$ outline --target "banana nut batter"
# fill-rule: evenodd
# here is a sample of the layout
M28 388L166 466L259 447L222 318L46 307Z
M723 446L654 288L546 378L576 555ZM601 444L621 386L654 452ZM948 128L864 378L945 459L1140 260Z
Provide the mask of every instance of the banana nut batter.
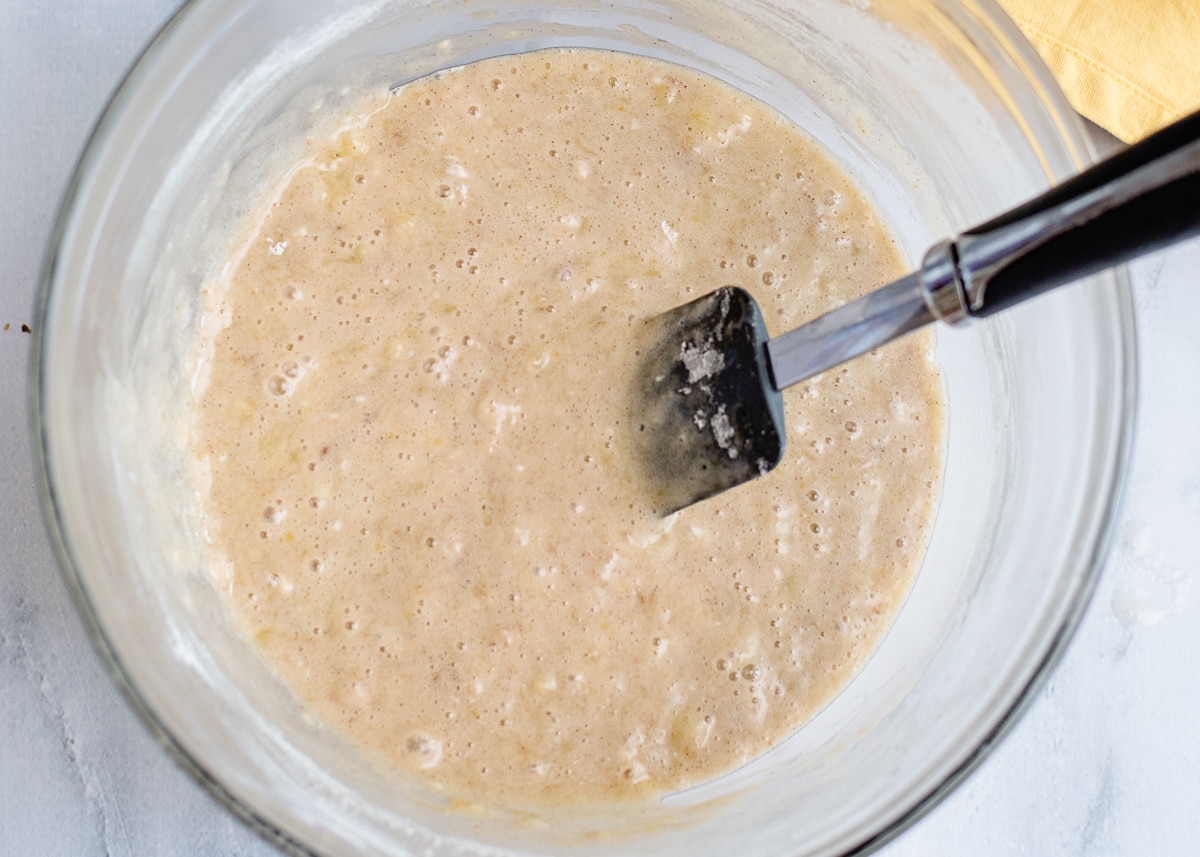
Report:
M932 524L944 452L944 394L927 335L914 336L809 381L787 393L788 448L783 465L767 477L661 520L638 492L628 401L639 328L647 318L724 284L741 284L757 296L771 331L783 331L902 273L902 261L869 202L804 134L766 106L706 76L656 60L580 49L490 59L406 85L330 138L314 139L278 197L258 216L224 282L209 290L208 384L196 395L193 441L215 571L261 653L315 713L366 751L448 794L511 805L542 805L660 795L726 772L791 734L846 685L883 637L919 568Z

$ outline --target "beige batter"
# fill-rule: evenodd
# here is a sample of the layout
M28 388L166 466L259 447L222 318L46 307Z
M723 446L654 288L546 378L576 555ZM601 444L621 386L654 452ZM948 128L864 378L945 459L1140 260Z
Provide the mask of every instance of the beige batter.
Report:
M493 59L409 84L357 125L313 144L276 202L262 214L227 282L210 292L210 383L197 399L194 444L218 575L264 656L317 714L364 749L452 795L513 806L658 795L721 774L789 735L845 685L877 645L912 583L931 529L944 447L942 390L927 336L912 337L788 391L786 461L768 477L661 520L638 492L628 407L636 332L646 318L724 284L740 284L756 295L773 332L792 327L903 272L897 252L864 196L794 127L759 102L689 70L619 54L573 50Z

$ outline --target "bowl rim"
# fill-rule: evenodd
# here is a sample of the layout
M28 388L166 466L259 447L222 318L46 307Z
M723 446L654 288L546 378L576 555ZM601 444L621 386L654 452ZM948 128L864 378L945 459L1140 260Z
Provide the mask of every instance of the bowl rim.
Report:
M153 74L157 61L177 34L206 7L218 0L184 0L143 48L111 94L88 134L57 208L37 282L28 396L36 484L42 516L61 574L107 674L153 738L183 771L252 831L287 854L303 857L320 857L321 852L277 826L237 796L172 733L139 689L103 626L66 531L55 484L52 445L45 418L47 364L50 358L47 320L52 316L58 271L67 246L63 242L73 222L85 180L93 174L112 130L120 124L123 108ZM1090 604L1114 538L1124 496L1136 429L1138 386L1135 308L1126 266L1111 269L1117 312L1120 352L1114 356L1118 394L1113 403L1119 414L1107 476L1107 499L1093 517L1097 535L1079 564L1082 572L1071 601L1039 662L994 726L952 771L883 827L840 852L843 857L870 854L887 845L925 817L977 769L1029 709L1066 650ZM966 0L993 28L998 47L1021 66L1031 84L1081 169L1097 159L1081 122L1037 52L995 0Z

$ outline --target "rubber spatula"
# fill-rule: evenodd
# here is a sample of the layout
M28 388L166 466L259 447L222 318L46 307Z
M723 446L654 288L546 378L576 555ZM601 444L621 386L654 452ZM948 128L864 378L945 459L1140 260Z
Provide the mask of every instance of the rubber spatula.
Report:
M740 287L725 287L650 320L635 395L640 453L658 511L668 514L768 473L782 459L785 443L782 390L937 320L955 325L991 315L1044 292L1200 232L1200 112L1162 130L1006 214L931 247L918 271L776 338L770 338L754 299Z

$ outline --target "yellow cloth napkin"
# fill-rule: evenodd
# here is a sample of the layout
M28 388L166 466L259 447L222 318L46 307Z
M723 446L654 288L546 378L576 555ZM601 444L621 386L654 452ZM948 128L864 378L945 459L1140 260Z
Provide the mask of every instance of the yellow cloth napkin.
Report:
M1132 142L1200 107L1200 0L998 0L1031 41L1078 112L1126 142Z

